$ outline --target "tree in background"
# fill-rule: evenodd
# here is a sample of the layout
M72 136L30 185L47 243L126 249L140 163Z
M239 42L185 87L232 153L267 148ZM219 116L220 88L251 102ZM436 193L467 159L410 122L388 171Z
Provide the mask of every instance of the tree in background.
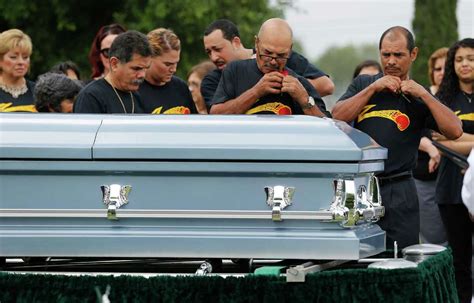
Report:
M117 19L133 28L146 33L158 27L170 28L177 34L181 41L181 58L177 74L184 78L192 66L207 58L202 41L204 29L214 20L224 18L231 20L238 26L244 45L251 47L254 43L254 37L257 33L261 24L268 18L283 16L283 8L289 5L282 1L273 1L275 6L271 7L268 0L188 0L173 1L152 0L129 0L125 7L124 13L117 14Z
M89 0L76 1L44 0L35 1L23 0L0 0L0 31L12 28L19 28L31 37L33 44L33 52L31 58L31 69L29 79L35 79L37 75L47 71L55 64L61 61L72 60L78 64L85 79L89 76L91 72L87 57L92 41L98 29L104 24L112 23L114 19L113 15L117 11L123 10L124 1L114 0L93 1Z
M374 44L350 45L335 47L330 47L316 60L315 65L329 75L335 84L336 89L333 95L325 98L328 107L331 107L345 91L352 80L352 76L355 69L358 64L365 60L371 59L374 60L379 61L378 46Z
M428 64L429 56L437 49L443 47L449 47L458 39L457 18L456 14L457 0L415 0L415 15L412 24L417 46L419 47L418 57L412 68L412 77L425 86L429 86L428 69Z
M180 38L182 43L181 61L178 68L178 75L184 77L193 65L206 58L202 42L202 38L205 27L214 20L220 18L228 18L237 24L240 30L242 38L246 46L253 46L254 37L263 21L269 18L283 16L283 8L290 5L283 0L274 1L266 0L185 0L175 1L153 0L83 0L79 1L41 0L37 1L23 0L0 0L0 31L12 28L20 29L29 35L33 42L33 53L31 59L31 70L29 78L34 79L38 75L47 71L55 64L60 61L71 60L77 63L81 70L81 74L87 78L91 72L87 57L92 41L97 31L102 25L118 22L127 28L141 31L145 34L158 27L172 28ZM270 2L275 3L271 7Z

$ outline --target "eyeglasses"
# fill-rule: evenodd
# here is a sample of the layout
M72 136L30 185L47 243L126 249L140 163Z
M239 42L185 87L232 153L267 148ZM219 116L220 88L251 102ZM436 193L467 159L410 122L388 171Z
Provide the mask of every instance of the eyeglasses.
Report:
M258 54L259 58L265 62L270 62L273 60L275 60L277 63L282 64L286 63L286 61L290 58L288 57L276 56L272 56L264 54Z
M103 48L105 49L101 49L100 52L105 58L109 58L109 54L110 48Z

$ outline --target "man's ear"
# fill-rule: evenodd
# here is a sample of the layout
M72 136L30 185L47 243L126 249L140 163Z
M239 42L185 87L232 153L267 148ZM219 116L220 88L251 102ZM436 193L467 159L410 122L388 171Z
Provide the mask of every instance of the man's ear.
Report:
M232 38L231 43L234 48L241 48L242 46L242 44L240 38L236 36L237 37Z
M112 57L109 59L110 65L110 69L113 71L115 71L120 63L120 60L116 57Z
M419 51L418 47L414 47L414 48L410 54L411 60L412 62L416 60L418 52Z

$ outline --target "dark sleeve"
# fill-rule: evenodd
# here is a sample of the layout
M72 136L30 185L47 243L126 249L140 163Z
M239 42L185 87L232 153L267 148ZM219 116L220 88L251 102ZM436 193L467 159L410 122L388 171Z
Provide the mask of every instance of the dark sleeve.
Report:
M216 91L212 100L208 105L209 106L220 103L223 103L234 98L239 97L235 93L234 85L233 84L235 79L233 69L229 67L233 65L228 65L223 71Z
M380 77L382 76L380 73L379 75L373 76L365 75L361 75L355 78L351 83L344 94L339 98L338 102L341 101L345 100L352 97L357 94L368 86Z
M307 91L310 96L314 99L316 106L318 106L319 110L324 113L327 117L331 118L332 117L330 113L326 108L325 104L323 100L315 89L309 82L308 80L300 76L298 76L298 80L300 81Z
M100 102L94 95L87 91L81 91L77 97L76 101L74 102L73 111L75 113L106 113L105 109Z
M297 52L293 51L291 54L289 59L287 63L287 66L301 76L308 79L316 79L327 75L322 71L317 68L312 64L303 56Z
M212 103L213 98L219 83L220 77L217 77L215 73L212 71L206 75L203 79L201 83L201 94L203 97L205 102L208 107L209 108Z

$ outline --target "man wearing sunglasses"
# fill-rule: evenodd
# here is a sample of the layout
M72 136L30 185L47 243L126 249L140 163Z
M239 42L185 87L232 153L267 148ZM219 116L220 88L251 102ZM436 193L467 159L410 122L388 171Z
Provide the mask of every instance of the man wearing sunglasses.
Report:
M281 19L273 18L263 23L255 40L256 58L252 59L233 61L227 64L224 70L215 94L211 102L210 114L304 114L322 117L329 115L321 98L312 85L305 79L286 67L287 62L291 52L292 42L292 32L287 22Z

